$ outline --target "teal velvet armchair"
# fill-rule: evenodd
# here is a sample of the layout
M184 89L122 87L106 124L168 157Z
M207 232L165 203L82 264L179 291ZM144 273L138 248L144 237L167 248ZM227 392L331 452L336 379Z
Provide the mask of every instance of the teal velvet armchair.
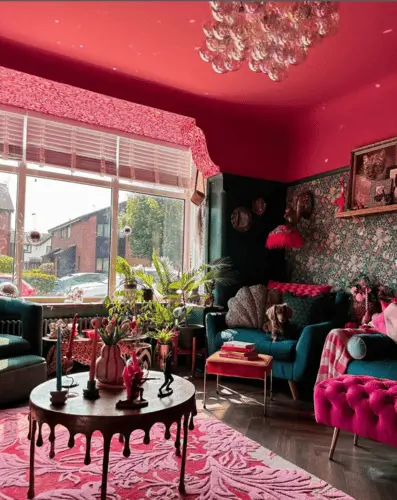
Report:
M42 354L42 305L26 302L17 299L1 298L0 300L0 405L8 404L26 399L34 387L46 380L46 364Z
M288 381L293 398L298 399L298 393L296 383L302 383L313 386L315 381L325 340L330 330L344 326L347 320L349 305L348 296L342 292L334 294L332 307L324 316L324 321L319 323L305 326L297 340L284 340L272 343L271 333L266 333L261 330L244 328L228 328L225 321L226 313L211 313L206 316L206 330L209 355L220 349L224 341L235 340L249 342L254 342L259 353L273 356L273 377L283 379Z

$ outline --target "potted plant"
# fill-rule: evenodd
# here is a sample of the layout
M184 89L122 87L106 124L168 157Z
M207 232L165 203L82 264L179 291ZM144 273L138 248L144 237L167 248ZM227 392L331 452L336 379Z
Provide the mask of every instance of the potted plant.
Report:
M146 273L144 268L140 267L135 270L135 275L142 283L143 301L148 302L153 300L154 294L154 276Z
M101 351L101 355L96 362L96 374L99 384L105 387L116 388L123 388L123 379L122 375L126 363L124 359L121 355L119 344L120 341L128 336L131 328L131 323L129 319L122 316L115 315L109 319L102 320L102 327L97 330L104 344Z
M134 270L123 257L118 256L116 260L116 264L115 269L117 274L123 275L123 284L125 290L133 290L137 288L137 282L135 272Z
M160 368L162 368L165 359L169 353L172 348L172 344L175 337L176 337L177 333L174 329L168 328L163 328L155 331L153 338L157 339L157 343L159 346Z
M232 263L230 258L222 258L213 261L208 264L204 264L198 268L182 273L178 279L170 284L169 288L177 293L180 298L181 305L174 310L174 315L178 322L178 329L180 333L178 340L179 347L183 349L192 349L193 338L197 335L197 331L203 329L203 325L189 324L189 317L193 307L188 305L188 302L200 296L199 288L203 287L207 296L205 302L210 302L213 306L213 292L216 285L230 286L235 283L237 274L233 268Z

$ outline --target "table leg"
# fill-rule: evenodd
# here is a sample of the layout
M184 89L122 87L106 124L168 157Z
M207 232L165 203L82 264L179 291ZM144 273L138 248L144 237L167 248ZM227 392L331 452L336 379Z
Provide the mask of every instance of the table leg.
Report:
M273 380L272 369L270 372L270 399L272 402L273 398Z
M175 444L176 451L175 454L178 458L179 457L181 456L180 447L180 443L181 425L181 421L178 421L177 424L177 430Z
M189 414L185 414L184 416L183 429L183 440L182 457L180 473L179 492L183 494L185 494L185 486L184 482L185 476L185 470L187 450L188 430Z
M265 371L264 378L264 416L266 416L266 409L267 391L267 374Z
M101 496L101 500L106 500L107 498L107 485L108 473L109 457L111 438L104 438L103 453L103 464L102 473Z
M192 362L191 371L192 371L191 375L194 379L195 374L196 362L196 355L197 339L195 336L192 341Z
M35 495L34 488L34 471L35 449L35 439L37 424L36 420L32 418L31 419L30 444L30 457L29 478L29 482L28 499L32 499Z
M204 375L204 384L203 393L204 391L203 398L203 407L205 410L206 406L206 377L207 375L206 368L205 366Z
M219 375L217 375L216 378L216 393L219 394Z

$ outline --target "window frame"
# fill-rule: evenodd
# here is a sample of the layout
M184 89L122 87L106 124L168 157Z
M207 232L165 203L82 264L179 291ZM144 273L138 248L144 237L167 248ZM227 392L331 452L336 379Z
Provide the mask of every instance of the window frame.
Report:
M110 231L105 231L105 226L103 232L109 232L110 243L109 268L108 274L109 290L116 290L116 277L115 266L117 255L117 246L119 229L117 224L111 222L118 219L119 213L119 191L128 192L152 196L180 199L184 200L184 218L183 223L184 237L182 266L183 270L188 270L190 263L191 235L190 221L191 205L190 198L191 194L189 189L174 189L165 185L145 184L118 177L118 164L115 176L95 177L82 171L75 175L71 170L60 168L49 171L39 167L34 168L31 163L27 166L26 159L26 140L24 141L23 160L16 166L9 165L0 158L0 173L11 173L17 175L17 189L15 231L14 268L13 280L20 291L22 287L22 281L24 245L23 239L24 233L26 197L26 181L28 177L32 177L70 182L111 189L111 216L109 221L103 226L108 225ZM36 296L32 297L23 297L24 300L46 303L56 303L63 302L64 297L46 297ZM103 299L85 297L84 302L99 302ZM26 139L27 128L27 118L25 115L24 135ZM70 224L67 228L67 240L71 235L71 227Z

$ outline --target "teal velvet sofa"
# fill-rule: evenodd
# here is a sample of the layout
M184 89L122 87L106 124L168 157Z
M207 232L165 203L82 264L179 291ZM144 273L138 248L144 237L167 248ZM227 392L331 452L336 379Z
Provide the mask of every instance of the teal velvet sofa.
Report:
M363 333L357 335L348 341L348 351L354 358L349 362L346 373L350 375L364 375L393 380L397 380L397 344L385 334L379 333L368 334Z
M248 342L254 342L259 353L273 356L273 377L288 381L293 398L298 399L298 392L296 383L303 383L307 386L314 386L324 344L327 335L332 329L344 326L348 318L349 304L349 297L344 292L339 292L331 295L331 307L324 313L323 321L305 326L297 340L282 340L272 343L271 334L258 329L238 328L227 328L225 320L226 313L211 313L206 316L206 330L208 349L209 354L212 354L221 348L222 344L226 341L234 340Z
M47 379L46 363L42 355L42 305L26 302L16 299L1 297L0 302L0 406L27 399L32 389Z

